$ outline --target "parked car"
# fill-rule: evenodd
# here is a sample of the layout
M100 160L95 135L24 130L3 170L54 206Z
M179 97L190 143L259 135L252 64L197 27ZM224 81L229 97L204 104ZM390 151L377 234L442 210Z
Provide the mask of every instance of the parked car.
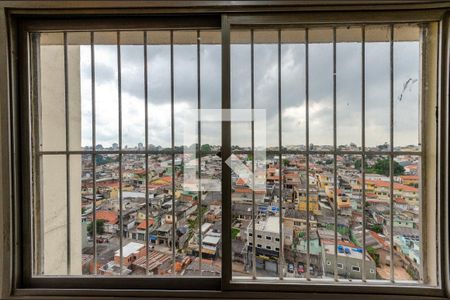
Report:
M290 273L294 273L294 265L291 263L289 263L288 266L288 272Z
M298 273L305 273L305 269L303 264L299 263L298 266L298 271L297 269Z

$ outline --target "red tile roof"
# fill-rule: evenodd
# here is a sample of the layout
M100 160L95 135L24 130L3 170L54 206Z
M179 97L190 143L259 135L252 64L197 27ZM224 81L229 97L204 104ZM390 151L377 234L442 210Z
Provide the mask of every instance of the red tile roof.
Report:
M116 224L118 221L118 217L117 213L110 211L106 210L96 211L96 219L99 220L103 220L110 224Z
M239 185L243 185L247 184L247 180L246 180L242 178L239 178L236 180L236 184Z
M140 223L137 227L137 229L140 229L145 230L147 226L146 225L147 223L145 219L144 221ZM152 226L154 224L154 220L153 219L149 219L149 225L148 227Z

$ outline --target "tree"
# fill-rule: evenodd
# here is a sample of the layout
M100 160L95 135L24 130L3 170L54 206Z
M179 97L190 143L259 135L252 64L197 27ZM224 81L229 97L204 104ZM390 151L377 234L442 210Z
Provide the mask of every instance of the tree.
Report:
M209 144L205 144L201 145L201 152L206 153L207 153L211 152L211 148Z
M96 220L96 233L100 235L104 233L105 231L105 220ZM93 232L93 222L90 222L87 227L87 231L90 236L92 236Z
M380 260L379 254L377 254L375 249L373 247L369 246L367 248L367 252L374 260L377 266L379 266L379 258Z
M382 225L378 224L375 224L371 226L370 229L375 232L378 233L383 233L383 230Z
M378 159L374 166L369 167L365 161L365 165L366 173L373 173L382 175L389 176L390 171L389 164L389 160L388 158L384 158L382 159ZM403 175L405 170L403 166L401 166L398 162L394 161L393 160L394 168L394 176ZM361 160L355 160L354 165L355 169L361 169Z
M359 170L360 168L361 170L361 159L359 159L355 161L354 164L354 168ZM365 168L367 168L368 164L367 166L367 162L365 162Z
M114 159L108 156L102 155L97 155L95 159L96 161L96 165L100 166L101 165L107 164L116 161L118 161L118 157L117 159Z
M378 174L389 176L390 172L389 161L388 157L384 159L380 159L376 162L374 166L373 166L367 170L368 173L372 172ZM399 162L393 161L394 171L394 176L396 176L404 174L405 168L398 163Z

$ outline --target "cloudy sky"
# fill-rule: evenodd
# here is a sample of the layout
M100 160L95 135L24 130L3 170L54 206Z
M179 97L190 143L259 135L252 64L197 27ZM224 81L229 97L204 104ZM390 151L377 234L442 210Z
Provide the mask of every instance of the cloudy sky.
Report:
M418 144L418 110L419 42L394 42L395 145ZM337 134L338 144L361 143L361 43L338 43L336 55L337 105ZM281 44L281 99L282 139L284 145L305 145L305 44ZM312 44L309 48L309 120L311 144L333 144L333 55L331 43ZM384 42L366 43L366 144L371 147L389 141L389 44ZM170 65L170 45L149 45L148 50L148 80L149 96L148 109L149 143L166 147L171 146ZM121 46L123 145L133 146L144 142L145 126L144 81L144 59L143 46ZM99 45L95 47L96 131L97 143L107 147L118 140L118 89L117 46ZM278 44L254 44L254 83L255 108L267 109L267 145L272 146L278 145ZM189 109L197 107L197 58L196 45L174 45L175 144L183 144L184 113ZM201 48L201 108L220 108L221 98L221 50L219 45L203 44ZM231 60L232 108L250 108L251 83L250 44L235 44L231 50ZM91 62L89 46L81 46L82 125L82 145L91 145ZM232 125L232 144L246 146L250 145L250 123ZM203 124L202 143L220 144L220 123ZM197 141L194 135L190 142Z

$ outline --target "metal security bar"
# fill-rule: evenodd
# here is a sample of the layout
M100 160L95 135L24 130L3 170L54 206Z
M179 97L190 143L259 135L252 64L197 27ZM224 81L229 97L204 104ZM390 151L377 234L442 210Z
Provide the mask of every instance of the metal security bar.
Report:
M284 245L283 222L283 178L282 155L281 151L282 147L282 120L281 116L282 112L281 99L281 31L282 30L278 29L277 40L277 73L278 79L277 83L278 93L277 92L278 100L278 139L279 175L279 230L280 236L279 267L279 278L283 280L284 274Z
M305 125L305 141L307 150L305 154L306 160L306 219L307 217L306 223L307 233L306 231L307 243L307 248L306 265L307 263L306 272L306 277L308 281L311 280L310 267L309 269L310 264L310 186L310 182L309 178L310 172L310 167L309 134L309 30L307 27L305 30L305 107Z
M201 148L201 87L201 67L200 69L201 53L200 49L201 39L200 32L201 31L197 30L197 49L196 47L197 55L197 101L198 115L197 113L198 121L197 126L198 143L197 147L198 169L198 218L199 222L198 226L199 234L199 266L200 276L203 274L202 269L202 255L203 257L202 248L202 226L203 220L202 205L201 166L202 159Z
M118 118L119 122L119 224L120 230L119 243L120 247L119 251L120 255L120 275L122 275L123 267L123 234L124 230L123 221L123 171L122 167L123 159L123 155L121 151L123 146L122 143L122 92L121 55L121 49L120 30L117 33L117 56L118 78L118 110L119 114Z
M173 261L172 270L172 275L175 276L176 270L176 245L175 241L176 227L176 202L175 197L176 193L175 176L175 153L173 153L175 146L175 129L174 104L175 106L174 99L174 58L173 35L173 31L170 31L170 89L171 111L171 132L172 162L172 263Z
M389 44L390 50L389 54L390 58L390 107L390 151L393 152L394 148L394 27L393 23L390 27L390 39ZM389 166L390 188L390 193L389 191L390 199L390 239L390 278L391 282L394 282L394 236L393 224L394 220L393 218L394 204L393 206L394 198L393 194L394 192L394 183L393 179L394 173L394 166L393 155L394 154L390 153L389 158Z
M338 224L337 212L338 208L337 201L337 156L336 152L337 148L337 115L336 109L337 105L336 98L336 39L336 27L333 27L333 36L332 40L333 48L333 83L333 148L334 152L333 157L333 194L334 216L334 246L335 244L334 255L335 260L334 267L334 278L336 282L338 279L337 260L338 262L338 236L337 232Z
M254 102L254 31L255 30L251 29L251 42L250 40L251 46L251 91L251 107L252 111L251 132L251 138L252 158L253 156L252 163L252 269L253 279L256 279L256 230L255 232L256 226L256 215L255 211L256 207L255 200L255 190L254 192L255 183L254 185L255 179L254 173L255 171L255 152L254 115L254 107L255 109Z
M361 44L361 103L362 118L361 121L362 128L361 135L361 148L362 152L361 161L361 172L362 184L361 188L362 198L362 229L363 227L362 236L363 260L362 267L362 280L366 282L366 275L365 270L366 262L365 264L366 252L366 205L365 174L365 163L366 159L365 154L366 147L365 142L365 122L366 106L365 83L366 73L365 67L365 63L366 59L365 54L365 28L364 24L361 28L362 39Z
M65 114L65 126L66 160L66 212L67 234L67 273L71 275L71 240L70 236L71 234L70 201L70 166L69 143L70 139L69 138L69 90L68 67L68 49L67 32L64 32L64 92Z
M148 142L149 144L148 137L148 47L147 32L143 31L144 51L144 87L145 109L145 151L148 152ZM146 224L145 232L146 260L146 270L145 274L149 276L149 229L148 231L149 225L149 187L148 183L149 179L148 172L149 174L148 161L148 155L146 152L145 157L145 192L146 216L145 220Z
M93 245L94 259L93 257L94 265L94 274L97 275L97 255L96 222L96 202L97 198L96 179L96 125L95 86L95 48L94 50L95 43L94 36L94 32L90 32L91 64L91 83L92 115L92 148L93 184L93 215L92 220L93 224Z

